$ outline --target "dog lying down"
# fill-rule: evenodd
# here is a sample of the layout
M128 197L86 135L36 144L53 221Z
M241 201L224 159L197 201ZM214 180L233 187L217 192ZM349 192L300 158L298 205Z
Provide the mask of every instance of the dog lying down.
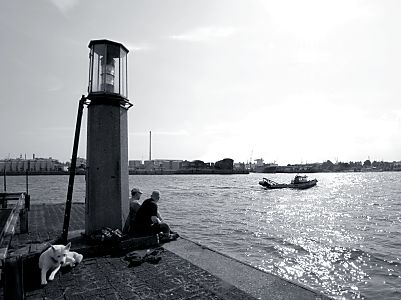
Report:
M82 261L83 257L82 255L76 252L70 251L71 243L68 243L66 246L62 245L52 245L45 251L40 255L39 260L39 267L41 271L41 284L46 286L47 282L46 277L48 271L52 271L51 272L48 278L49 281L52 281L59 270L61 266L69 266L73 267Z

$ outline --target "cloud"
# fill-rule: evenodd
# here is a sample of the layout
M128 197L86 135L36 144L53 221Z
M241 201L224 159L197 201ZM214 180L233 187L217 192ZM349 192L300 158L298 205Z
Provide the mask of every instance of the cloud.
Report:
M66 13L67 12L73 8L78 4L79 0L50 0L50 2L58 8L62 13Z
M168 36L170 39L183 41L194 42L202 42L209 41L213 39L226 38L233 35L238 31L236 28L228 27L214 27L210 26L208 27L199 27L187 32L181 34Z
M324 36L330 31L338 27L348 23L366 18L370 18L376 16L374 5L360 1L352 1L346 0L328 1L314 0L296 1L286 0L282 1L260 0L260 2L268 14L270 20L275 28L280 31L291 33L303 38L314 38Z
M180 129L182 130L172 131L152 131L152 136L156 135L161 136L161 135L168 136L188 136L189 134L186 130ZM138 136L148 136L149 134L149 132L133 132L135 133L131 133L131 135Z
M26 135L37 135L41 134L46 135L52 132L60 133L63 132L72 132L74 131L74 127L70 126L55 126L51 127L36 127L26 128L20 131L19 134Z
M138 44L127 42L128 43L123 43L127 48L130 51L136 51L134 52L141 51L147 51L152 50L152 46L148 44L144 43L140 44Z
M63 89L64 87L63 81L53 76L49 76L47 79L47 81L42 84L46 85L46 90L49 92L57 92Z

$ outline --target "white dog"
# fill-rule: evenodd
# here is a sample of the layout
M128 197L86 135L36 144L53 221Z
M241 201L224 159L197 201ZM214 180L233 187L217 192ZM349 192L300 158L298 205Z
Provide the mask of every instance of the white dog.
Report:
M72 243L68 243L66 246L62 245L53 245L41 254L39 258L39 267L41 270L41 284L46 286L47 282L46 277L48 271L51 270L51 273L48 278L50 281L54 280L55 275L60 269L61 265L65 264L68 253Z

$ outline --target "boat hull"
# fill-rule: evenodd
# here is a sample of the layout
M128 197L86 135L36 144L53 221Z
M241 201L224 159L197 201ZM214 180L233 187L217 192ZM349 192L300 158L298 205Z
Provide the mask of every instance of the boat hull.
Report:
M267 189L280 189L284 188L301 189L307 189L312 187L316 185L318 180L314 179L306 182L293 184L295 183L288 184L270 183L269 181L265 181L265 180L259 182L259 184Z

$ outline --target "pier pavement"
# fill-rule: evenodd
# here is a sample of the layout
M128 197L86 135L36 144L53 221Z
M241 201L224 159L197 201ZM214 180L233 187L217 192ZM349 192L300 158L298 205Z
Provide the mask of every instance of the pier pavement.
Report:
M178 299L292 299L296 300L309 299L330 299L324 295L278 277L264 272L184 238L179 239L149 250L156 251L159 258L157 262L146 261L139 265L132 266L124 259L124 255L113 255L107 254L85 257L83 261L75 267L66 271L60 270L54 280L44 287L29 283L39 281L39 272L29 272L37 267L37 260L27 263L24 270L25 299ZM25 249L33 251L60 236L64 217L64 204L51 204L49 205L32 205L29 214L29 232L25 234L15 234L10 250L10 255L15 255ZM72 250L84 250L78 241L84 228L84 204L72 204L69 239L73 242Z

